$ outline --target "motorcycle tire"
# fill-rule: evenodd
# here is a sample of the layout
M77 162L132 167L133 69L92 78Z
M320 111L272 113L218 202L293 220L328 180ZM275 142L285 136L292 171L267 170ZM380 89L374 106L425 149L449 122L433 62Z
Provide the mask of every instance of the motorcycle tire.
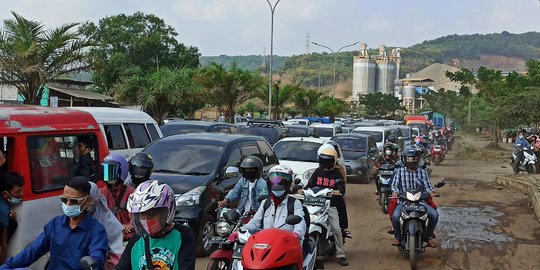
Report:
M439 165L441 161L440 162L440 158L435 158L434 161L435 166L438 166Z
M533 164L528 164L527 167L528 173L531 174L535 174L537 173L536 168L537 167Z
M215 223L214 219L211 215L207 214L203 214L200 220L200 224L197 233L197 242L196 253L198 257L205 257L209 255L218 248L216 245L208 245L206 242L211 240L210 234L214 235L214 223ZM205 248L205 244L207 245Z
M388 206L389 204L388 199L388 195L387 193L383 193L381 192L379 196L379 202L381 205L382 212L385 214L388 214Z
M231 270L231 264L228 260L218 259L211 259L206 269L207 270Z
M408 243L407 241L408 246L409 258L411 270L416 270L417 268L418 254L416 250L416 246L417 238L416 240L417 235L410 235L409 233L408 238Z

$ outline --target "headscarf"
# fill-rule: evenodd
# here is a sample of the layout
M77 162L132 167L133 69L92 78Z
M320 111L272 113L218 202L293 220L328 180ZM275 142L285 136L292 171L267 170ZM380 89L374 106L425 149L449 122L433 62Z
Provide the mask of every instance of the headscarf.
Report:
M98 186L94 183L90 181L91 187L90 195L93 200L93 204L91 208L87 211L105 227L106 232L108 240L109 248L109 252L116 255L120 255L124 252L123 239L123 226L117 219L110 209L108 208L106 199L99 190Z

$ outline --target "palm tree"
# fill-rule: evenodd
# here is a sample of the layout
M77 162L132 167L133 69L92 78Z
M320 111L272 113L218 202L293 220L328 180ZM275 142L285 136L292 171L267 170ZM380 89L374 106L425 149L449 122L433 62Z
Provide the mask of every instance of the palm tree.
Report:
M223 110L225 115L226 121L232 123L234 119L235 114L238 107L249 99L257 89L265 86L265 82L264 78L257 74L249 71L241 70L235 62L227 69L217 63L212 63L203 69L200 74L199 79L201 83L207 90L208 99L209 103L217 106Z
M307 89L309 90L304 90L298 91L294 94L293 101L298 109L300 110L301 114L305 117L309 116L314 110L315 106L318 104L322 94L321 92L313 89Z
M314 108L314 112L320 117L328 116L329 117L331 122L334 122L335 117L341 113L342 113L348 110L347 105L343 100L336 98L329 97L325 97L320 100L320 101Z
M272 98L272 107L273 119L279 119L282 115L285 104L289 102L293 97L297 93L304 90L298 85L292 85L288 84L283 86L282 87L280 79L274 83L273 87ZM268 88L260 88L255 94L255 96L262 100L264 104L268 104Z
M78 32L73 30L79 23L69 23L56 28L46 29L42 23L26 19L12 11L14 19L5 20L3 29L0 35L0 82L14 85L23 97L26 104L39 104L42 97L44 86L49 81L70 73L89 70L89 65L87 61L87 49L90 45L89 40L81 39Z

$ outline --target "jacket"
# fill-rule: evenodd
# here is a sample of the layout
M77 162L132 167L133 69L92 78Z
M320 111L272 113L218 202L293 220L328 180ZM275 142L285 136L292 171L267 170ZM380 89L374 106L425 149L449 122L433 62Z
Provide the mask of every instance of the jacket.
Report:
M277 228L281 226L281 229L287 230L296 233L299 237L300 243L302 243L306 230L306 224L304 218L299 224L291 225L285 223L288 214L287 205L287 201L291 197L287 196L276 209L275 205L271 198L265 199L272 201L271 205L265 212L264 205L264 200L259 207L256 213L250 221L245 225L242 228L251 232L260 229ZM304 217L304 213L302 203L298 200L296 200L294 206L294 215Z
M249 180L245 179L246 178L241 178L232 190L230 190L225 198L226 198L228 202L234 201L240 199L237 207L237 211L243 212L246 203L248 199L249 191ZM259 196L267 196L269 195L267 186L266 182L262 177L256 180L254 188L255 192L253 196L252 204L251 209L258 209L261 204L259 200Z
M530 143L528 142L526 138L521 139L519 138L518 138L515 143L515 147L521 148L520 149L520 150L526 147L530 149L531 147Z

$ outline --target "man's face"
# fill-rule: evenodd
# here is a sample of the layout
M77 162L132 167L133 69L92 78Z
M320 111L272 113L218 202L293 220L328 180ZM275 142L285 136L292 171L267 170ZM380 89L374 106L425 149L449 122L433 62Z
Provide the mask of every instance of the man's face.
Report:
M66 201L65 204L69 206L74 205L79 205L81 210L85 209L86 206L91 204L92 200L90 196L79 191L66 185L64 188L64 191L61 197L61 199Z
M87 148L86 144L85 144L81 142L80 141L78 145L79 153L80 155L84 155L89 153L92 150L89 148Z

